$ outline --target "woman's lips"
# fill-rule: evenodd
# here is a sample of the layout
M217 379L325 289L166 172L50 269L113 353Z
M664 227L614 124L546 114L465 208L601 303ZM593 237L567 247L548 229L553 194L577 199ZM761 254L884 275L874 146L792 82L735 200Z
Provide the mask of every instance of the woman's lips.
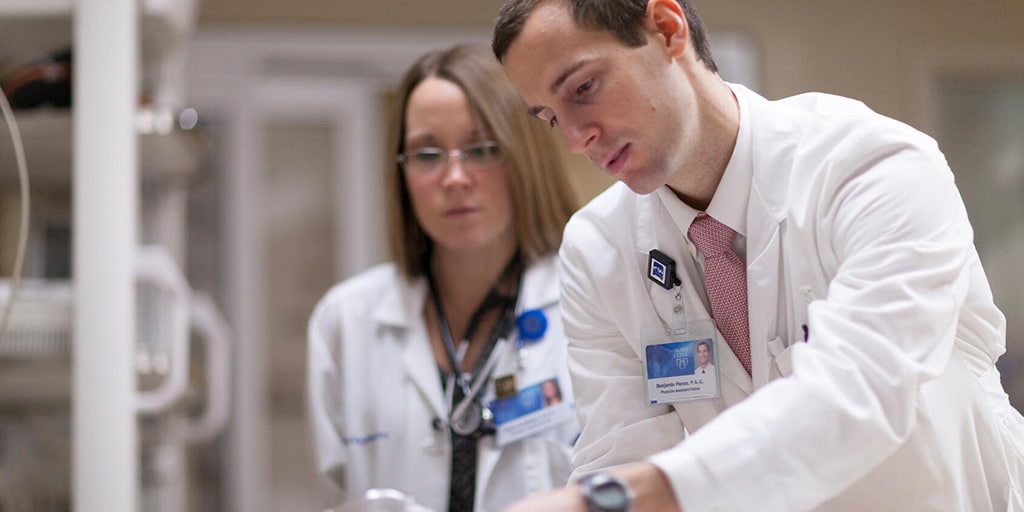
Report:
M455 207L445 211L445 216L459 216L469 214L478 211L478 208L468 207Z

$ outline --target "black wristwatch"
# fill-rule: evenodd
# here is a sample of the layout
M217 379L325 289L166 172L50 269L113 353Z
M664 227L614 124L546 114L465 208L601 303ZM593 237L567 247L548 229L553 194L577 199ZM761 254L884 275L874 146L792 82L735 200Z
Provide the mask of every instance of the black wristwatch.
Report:
M586 477L580 482L582 494L587 507L588 512L627 512L631 510L634 495L624 480L605 473L597 473Z

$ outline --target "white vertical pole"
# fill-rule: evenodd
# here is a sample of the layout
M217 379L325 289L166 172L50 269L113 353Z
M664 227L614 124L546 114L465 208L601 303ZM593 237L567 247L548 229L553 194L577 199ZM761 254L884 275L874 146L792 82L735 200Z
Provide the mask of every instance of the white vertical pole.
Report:
M263 184L266 178L264 155L265 122L262 116L252 114L239 104L231 117L229 150L232 164L227 170L224 202L227 240L224 263L227 273L228 301L232 323L236 325L238 348L235 359L234 398L232 417L228 432L227 463L231 465L229 471L228 511L237 512L265 512L274 510L269 447L270 443L269 378L267 355L265 291L266 285L265 238L261 206L265 198Z
M335 278L340 280L360 272L379 260L385 231L381 222L381 208L383 179L380 173L390 171L379 156L384 154L384 143L379 134L384 132L380 122L381 110L376 87L355 85L345 88L345 94L337 100L344 103L344 114L335 119L334 132L334 168L333 185L335 201L334 236ZM366 221L366 212L374 212L368 217L375 220ZM359 223L354 219L365 219Z
M138 153L134 110L138 96L138 9L136 1L79 0L73 3L74 90L73 95L73 213L74 345L73 356L72 449L73 509L77 512L137 512L139 452L135 400L134 348L136 308L133 272L137 241L138 183Z

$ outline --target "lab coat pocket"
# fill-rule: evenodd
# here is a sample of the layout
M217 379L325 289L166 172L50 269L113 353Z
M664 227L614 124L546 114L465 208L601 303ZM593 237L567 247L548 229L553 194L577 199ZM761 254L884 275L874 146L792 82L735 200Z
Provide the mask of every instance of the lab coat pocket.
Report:
M801 350L805 343L802 341L795 341L786 346L779 337L775 337L768 341L768 346L773 358L773 363L770 370L770 379L789 377L792 373L792 364L794 351Z

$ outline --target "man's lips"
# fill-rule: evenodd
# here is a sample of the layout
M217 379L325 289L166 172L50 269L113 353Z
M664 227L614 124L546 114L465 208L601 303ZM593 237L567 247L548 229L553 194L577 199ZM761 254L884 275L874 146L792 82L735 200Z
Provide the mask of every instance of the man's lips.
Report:
M629 143L620 148L606 159L602 167L612 174L617 174L621 169L628 156L629 150L631 146Z

